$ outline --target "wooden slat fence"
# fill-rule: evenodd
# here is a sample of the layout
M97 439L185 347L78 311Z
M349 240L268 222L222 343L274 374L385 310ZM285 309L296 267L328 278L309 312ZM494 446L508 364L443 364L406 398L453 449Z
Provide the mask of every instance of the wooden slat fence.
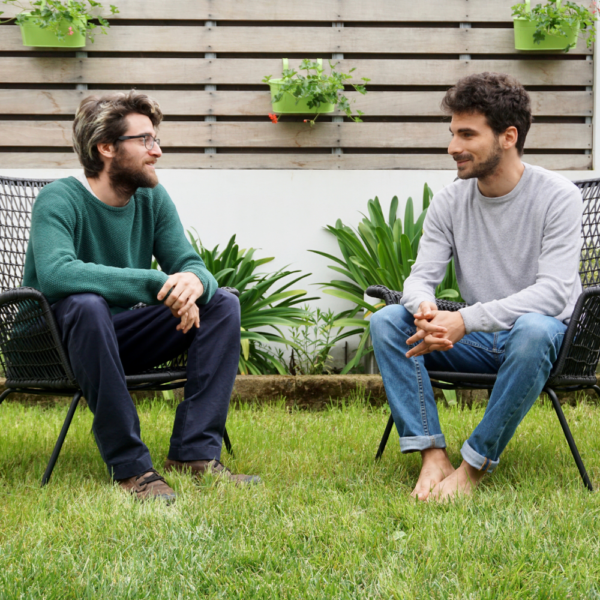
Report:
M81 52L23 48L17 26L0 25L0 167L78 167L78 162L71 149L71 122L78 103L87 95L136 88L157 98L166 116L160 134L165 153L159 164L167 168L380 169L452 169L453 164L445 152L449 138L447 123L439 108L444 91L464 75L486 71L507 72L517 77L530 91L536 120L526 142L526 161L553 169L592 169L593 56L582 41L569 54L515 52L510 7L516 0L431 0L427 3L402 0L304 0L298 4L272 0L180 0L114 0L120 9L107 36L100 35ZM261 82L265 75L280 75L282 55L289 57L291 66L298 66L303 57L336 60L345 71L354 67L356 76L371 78L366 97L350 91L347 96L365 113L364 123L354 123L339 114L321 117L312 129L300 116L285 116L274 126L266 116L271 110L269 88ZM8 16L16 10L2 6Z

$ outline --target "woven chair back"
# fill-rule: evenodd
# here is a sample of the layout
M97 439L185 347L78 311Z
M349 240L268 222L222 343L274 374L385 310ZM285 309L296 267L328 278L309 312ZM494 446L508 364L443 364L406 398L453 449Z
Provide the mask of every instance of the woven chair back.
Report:
M580 275L583 287L586 288L600 285L600 180L583 181L576 182L582 193L584 201L584 210L582 226L583 243L581 252L580 271Z
M31 212L34 201L40 189L51 180L29 180L0 177L0 290L4 291L20 287L22 283L25 259L31 222Z

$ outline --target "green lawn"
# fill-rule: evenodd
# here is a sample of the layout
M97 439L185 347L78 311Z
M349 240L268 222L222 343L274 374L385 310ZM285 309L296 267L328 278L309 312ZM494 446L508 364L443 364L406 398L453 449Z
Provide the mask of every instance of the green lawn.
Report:
M401 456L395 433L379 465L373 459L388 409L373 409L356 400L343 407L320 412L287 411L282 405L263 408L241 407L231 411L228 426L238 458L225 461L237 471L261 474L264 485L244 490L207 481L197 485L185 475L168 477L180 497L172 507L157 503L138 504L109 483L90 431L92 416L86 408L78 411L50 484L42 490L39 482L66 409L66 404L47 408L6 401L0 408L0 598L367 598L430 599L600 598L600 495L585 491L550 404L536 405L507 449L495 474L486 479L474 498L449 505L420 504L408 497L419 470L418 455ZM594 483L600 485L600 407L583 404L564 408ZM144 436L158 467L162 465L167 449L175 406L157 401L139 406ZM482 415L483 409L452 408L439 409L454 464L460 461L458 449Z

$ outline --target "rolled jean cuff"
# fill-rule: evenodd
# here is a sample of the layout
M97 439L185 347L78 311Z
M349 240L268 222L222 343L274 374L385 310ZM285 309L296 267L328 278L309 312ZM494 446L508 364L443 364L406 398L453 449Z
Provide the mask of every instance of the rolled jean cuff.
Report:
M400 448L402 453L407 453L424 450L432 448L446 448L445 436L442 434L437 434L432 436L422 436L400 437Z
M499 459L494 461L479 454L465 441L461 449L461 454L464 460L475 469L489 473L493 472L499 463Z

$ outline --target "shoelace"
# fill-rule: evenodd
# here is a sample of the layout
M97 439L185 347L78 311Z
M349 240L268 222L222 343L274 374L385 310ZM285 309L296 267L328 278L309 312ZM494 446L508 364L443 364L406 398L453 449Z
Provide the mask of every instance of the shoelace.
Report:
M140 487L145 488L147 485L156 481L161 481L166 483L165 479L154 469L151 469L152 475L151 475L144 479L142 479L147 472L139 476L136 481Z
M211 467L211 470L217 473L231 473L231 472L224 464L219 461L221 460L213 459Z

